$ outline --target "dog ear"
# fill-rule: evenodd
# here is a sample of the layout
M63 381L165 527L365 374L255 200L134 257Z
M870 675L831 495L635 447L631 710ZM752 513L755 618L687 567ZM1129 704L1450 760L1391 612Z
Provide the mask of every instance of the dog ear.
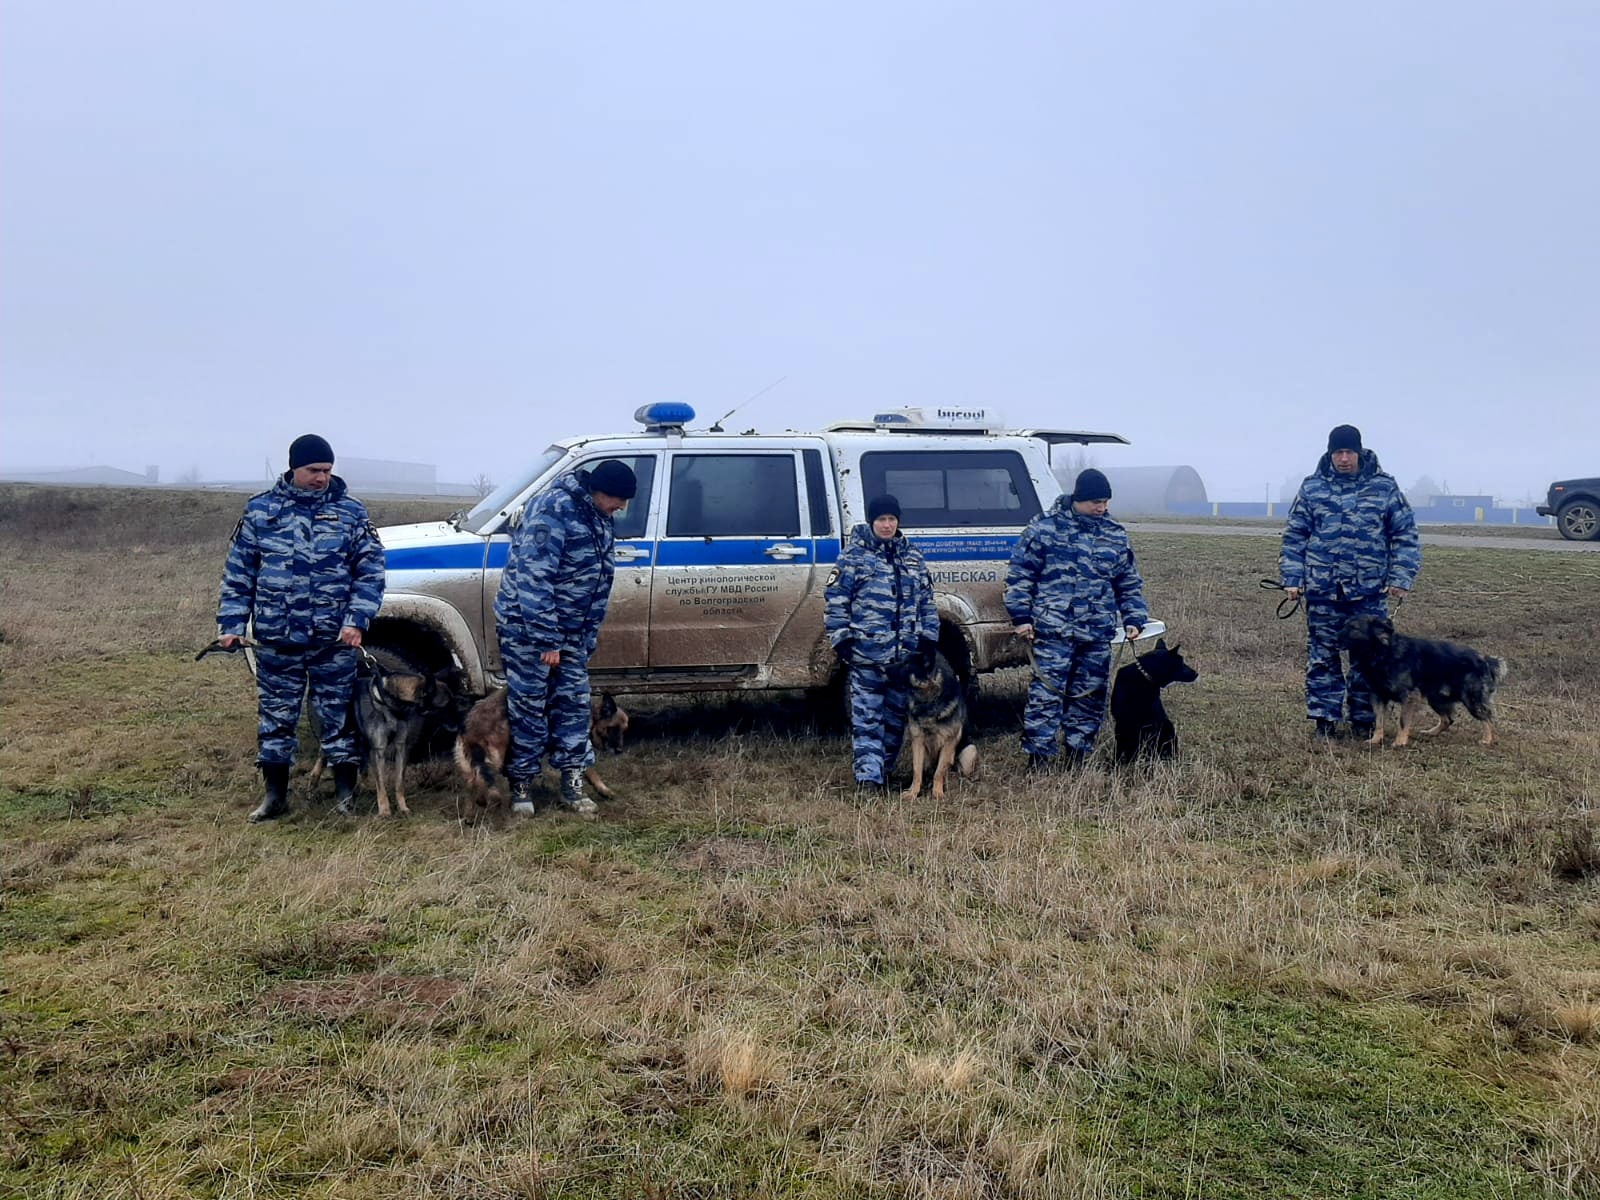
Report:
M1158 638L1158 639L1155 649L1160 650L1167 650L1168 648L1166 643L1164 637Z

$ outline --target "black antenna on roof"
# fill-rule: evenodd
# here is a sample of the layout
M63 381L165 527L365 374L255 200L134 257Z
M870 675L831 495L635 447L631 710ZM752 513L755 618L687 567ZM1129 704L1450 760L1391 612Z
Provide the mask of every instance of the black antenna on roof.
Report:
M756 399L773 389L786 380L787 376L782 376L754 393L721 417L709 427L708 432L717 433L724 432L722 423L732 417L738 411Z

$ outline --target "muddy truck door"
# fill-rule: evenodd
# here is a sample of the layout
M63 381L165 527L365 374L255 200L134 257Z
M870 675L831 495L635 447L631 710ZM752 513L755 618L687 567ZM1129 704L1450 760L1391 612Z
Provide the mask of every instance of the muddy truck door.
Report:
M808 591L817 554L804 495L801 439L763 438L759 449L682 448L667 455L664 523L659 531L651 595L649 657L651 669L757 670L767 663L774 643Z

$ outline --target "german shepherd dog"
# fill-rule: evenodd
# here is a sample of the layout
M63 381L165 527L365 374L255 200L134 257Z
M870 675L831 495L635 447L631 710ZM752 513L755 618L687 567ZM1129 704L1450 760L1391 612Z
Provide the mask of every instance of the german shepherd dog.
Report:
M404 776L408 757L431 725L450 718L457 700L444 672L429 674L387 666L375 657L358 671L352 709L374 783L379 816L392 816L388 788L392 779L396 807L401 815L411 815L404 792ZM315 787L326 765L320 753L307 782Z
M915 799L920 793L925 771L930 759L934 761L932 796L935 800L943 800L947 775L953 762L963 778L970 778L976 773L979 758L977 748L966 737L967 707L962 682L945 657L937 652L932 658L913 662L906 675L909 692L906 733L912 751L913 771L911 785L901 794L904 799Z
M1469 647L1447 641L1413 638L1396 632L1389 618L1360 614L1347 621L1341 637L1353 667L1371 690L1375 703L1375 728L1369 744L1378 745L1384 741L1386 710L1391 703L1400 706L1399 729L1393 744L1398 747L1408 745L1411 734L1409 698L1419 693L1438 718L1433 728L1418 732L1424 737L1442 733L1452 725L1455 710L1459 704L1484 725L1482 745L1494 744L1495 693L1507 670L1506 663Z
M1199 673L1182 659L1178 644L1168 647L1164 639L1159 639L1155 648L1136 658L1117 672L1110 706L1114 727L1117 764L1128 765L1142 759L1167 760L1177 755L1178 739L1175 728L1162 703L1161 690L1170 684L1195 682Z
M604 693L593 701L592 707L590 733L591 739L597 750L609 748L614 754L620 755L623 751L624 740L629 724L629 715L618 705L611 693Z
M468 713L454 748L454 759L459 772L479 807L487 806L503 774L505 760L510 748L510 734L506 687L500 687L475 704ZM605 783L595 767L585 770L585 779L603 799L613 799L614 794ZM622 713L624 729L627 715Z

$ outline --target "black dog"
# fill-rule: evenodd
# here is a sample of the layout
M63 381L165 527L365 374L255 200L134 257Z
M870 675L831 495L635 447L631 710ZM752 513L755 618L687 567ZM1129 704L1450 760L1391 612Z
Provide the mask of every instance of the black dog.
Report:
M1396 633L1390 619L1373 615L1359 615L1347 621L1342 637L1353 667L1372 692L1375 703L1375 727L1370 744L1383 743L1385 711L1390 703L1400 707L1400 727L1393 745L1408 745L1411 732L1408 698L1419 693L1439 719L1433 728L1419 732L1426 736L1442 733L1452 725L1455 708L1463 704L1471 715L1484 724L1482 745L1494 744L1494 694L1507 669L1504 662L1465 646L1446 641L1415 638Z
M1199 673L1184 661L1176 644L1169 648L1161 638L1154 649L1136 658L1117 672L1110 708L1114 723L1117 763L1127 765L1141 758L1169 759L1175 756L1178 743L1175 727L1165 711L1160 692L1168 684L1195 682Z

